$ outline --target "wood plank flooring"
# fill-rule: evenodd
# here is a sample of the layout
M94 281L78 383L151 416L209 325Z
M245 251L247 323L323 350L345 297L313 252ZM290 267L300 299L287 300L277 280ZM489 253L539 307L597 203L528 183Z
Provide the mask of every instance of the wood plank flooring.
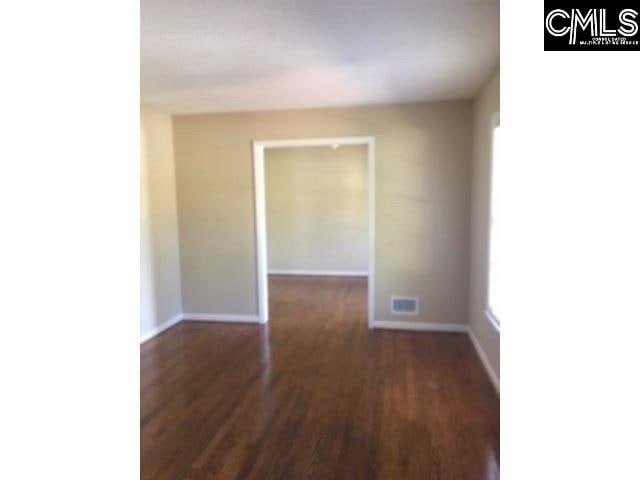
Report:
M141 479L174 479L346 479L441 479L482 480L499 478L499 400L466 334L457 334L368 330L366 326L366 279L338 277L270 277L270 325L182 322L141 346Z

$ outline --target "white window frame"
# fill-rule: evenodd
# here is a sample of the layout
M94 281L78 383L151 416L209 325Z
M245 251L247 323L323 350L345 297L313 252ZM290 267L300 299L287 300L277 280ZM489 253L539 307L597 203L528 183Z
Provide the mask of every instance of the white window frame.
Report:
M487 268L486 283L487 287L486 291L485 310L485 315L489 322L495 327L497 331L500 331L500 320L492 311L490 303L491 275L492 241L493 204L493 190L494 168L494 135L495 129L500 127L500 116L499 112L495 112L491 117L490 134L490 161L489 196L489 210L487 234L487 251L486 264Z

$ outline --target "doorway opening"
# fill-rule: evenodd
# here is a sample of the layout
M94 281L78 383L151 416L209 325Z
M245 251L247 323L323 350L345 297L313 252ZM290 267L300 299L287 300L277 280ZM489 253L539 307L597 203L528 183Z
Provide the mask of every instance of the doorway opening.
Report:
M260 141L253 141L255 220L257 259L257 289L258 312L261 324L269 322L269 274L280 275L353 275L367 277L367 326L373 328L374 319L375 263L375 142L374 137L339 137L332 138ZM355 165L351 158L355 159L358 150L363 151L366 172L360 181L365 182L366 207L363 213L366 218L366 225L360 225L356 219L349 229L340 231L323 231L323 225L312 222L313 210L305 212L304 208L313 208L313 201L303 199L305 188L304 182L317 181L314 185L330 194L332 190L336 200L340 195L340 186L348 186L349 181L358 186L357 167L351 167L352 178L339 177L337 171L331 171L340 165L340 160ZM313 161L319 169L314 173L302 173L297 167L293 173L302 185L267 185L268 178L278 178L278 171L291 173L291 162L298 162L308 157L300 153L307 148L315 152ZM282 242L277 237L271 246L268 237L288 235L293 229L284 220L287 215L297 216L303 224L293 228L295 238L289 238L287 242ZM358 209L363 206L353 197L347 203L351 212L343 212L343 220L349 223L349 214L355 219ZM331 255L322 255L318 250L324 246L332 247ZM275 170L273 176L266 171L272 157ZM294 196L285 199L281 194L287 193ZM267 208L268 196L271 208ZM327 218L332 213L326 212Z

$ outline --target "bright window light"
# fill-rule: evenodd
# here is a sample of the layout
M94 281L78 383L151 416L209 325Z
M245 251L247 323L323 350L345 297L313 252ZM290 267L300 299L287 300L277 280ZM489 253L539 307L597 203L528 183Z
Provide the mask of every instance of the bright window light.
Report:
M507 271L509 263L507 260L508 248L505 227L505 221L508 205L508 185L505 178L505 169L504 160L501 156L500 141L500 130L499 119L496 113L493 124L491 156L492 167L491 184L490 223L489 232L489 262L487 315L490 321L499 329L507 307L509 289Z

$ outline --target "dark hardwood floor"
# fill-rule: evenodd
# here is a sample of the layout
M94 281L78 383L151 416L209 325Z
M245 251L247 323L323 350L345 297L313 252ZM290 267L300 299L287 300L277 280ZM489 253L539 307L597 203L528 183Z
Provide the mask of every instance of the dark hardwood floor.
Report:
M353 278L271 277L270 282L271 323L267 326L196 322L183 322L141 346L141 479L343 479L347 480L368 479L497 479L499 475L499 400L466 334L457 334L367 330L366 325L366 280Z

